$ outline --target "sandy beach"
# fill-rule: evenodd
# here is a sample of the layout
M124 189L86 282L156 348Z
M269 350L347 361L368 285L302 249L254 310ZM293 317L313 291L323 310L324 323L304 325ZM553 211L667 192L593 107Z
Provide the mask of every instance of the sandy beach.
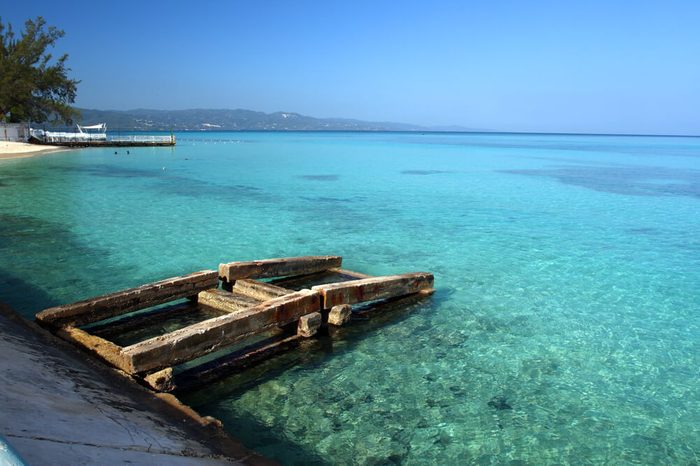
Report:
M17 142L0 141L0 159L20 158L27 157L63 150L64 148L56 146L41 145Z

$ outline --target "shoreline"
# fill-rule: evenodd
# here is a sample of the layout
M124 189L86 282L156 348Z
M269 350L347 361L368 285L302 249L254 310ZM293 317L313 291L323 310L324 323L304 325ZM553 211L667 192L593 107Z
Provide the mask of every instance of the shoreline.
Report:
M19 142L4 141L0 141L0 160L3 160L32 157L40 155L45 155L50 153L63 151L68 149L63 147L46 145L42 145Z

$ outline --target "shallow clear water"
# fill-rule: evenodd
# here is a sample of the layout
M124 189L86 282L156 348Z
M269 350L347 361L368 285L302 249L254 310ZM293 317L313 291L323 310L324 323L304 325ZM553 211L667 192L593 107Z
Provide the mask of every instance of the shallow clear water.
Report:
M431 299L384 312L384 317L356 322L332 340L326 339L185 398L201 412L221 418L227 429L251 447L284 463L431 464L693 464L700 456L700 138L684 138L474 134L210 133L180 135L176 149L86 150L0 163L0 297L28 317L44 307L216 265L224 261L311 254L340 254L346 267L375 275L420 270L435 272L437 292Z

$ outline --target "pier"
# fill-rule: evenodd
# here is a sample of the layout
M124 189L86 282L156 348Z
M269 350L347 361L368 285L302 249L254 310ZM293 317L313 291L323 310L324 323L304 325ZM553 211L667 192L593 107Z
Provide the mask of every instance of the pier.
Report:
M35 144L77 148L98 147L151 147L172 146L176 146L176 137L172 135L155 136L151 135L133 135L131 136L125 136L109 137L103 140L67 138L56 137L48 140L44 140L35 138L30 138L29 142Z
M233 370L247 367L280 352L289 350L324 329L343 326L352 320L355 306L366 306L406 296L426 296L432 294L434 279L431 273L419 272L385 276L371 276L341 268L341 256L306 256L220 264L217 270L205 270L41 311L36 316L37 322L62 338L79 346L157 391L171 391L218 378ZM182 363L188 363L186 370L173 370Z
M93 147L139 147L172 146L176 145L176 139L173 134L167 135L107 135L107 127L105 123L88 126L76 125L76 131L53 131L31 128L29 132L29 142L36 144L78 148Z

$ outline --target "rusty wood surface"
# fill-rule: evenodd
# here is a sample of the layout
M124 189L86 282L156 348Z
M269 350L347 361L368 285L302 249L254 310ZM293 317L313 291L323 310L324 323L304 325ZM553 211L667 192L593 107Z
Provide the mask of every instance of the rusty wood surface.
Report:
M332 268L340 267L343 259L339 256L302 256L304 257L281 258L241 262L233 262L219 265L219 276L228 282L232 282L239 279L254 278L268 278L315 273Z
M433 287L434 277L431 273L418 272L399 275L375 277L339 283L315 286L311 289L319 292L322 297L323 308L328 309L341 304L353 304L361 302L378 300L416 293Z
M202 305L208 306L224 312L236 312L251 308L261 303L264 299L255 298L236 292L230 292L218 289L210 289L198 293L198 303Z
M319 310L320 300L318 292L309 290L304 290L267 301L247 310L229 314L195 324L168 334L152 338L125 348L122 353L130 359L131 372L139 373L167 367L191 360L230 345L248 336L296 321L303 315Z
M263 300L271 299L283 296L292 292L288 289L255 280L245 279L240 279L235 282L233 289L234 292L238 292L251 297Z
M35 316L38 322L52 327L71 326L78 326L96 322L123 314L195 295L200 291L218 286L218 272L208 270L193 273L185 276L175 277L129 289L81 301L71 304L50 308L40 312Z
M109 341L94 335L92 335L78 328L68 326L61 328L56 331L57 335L62 338L84 348L93 353L110 364L126 372L129 372L130 366L130 361L123 356L121 347Z

